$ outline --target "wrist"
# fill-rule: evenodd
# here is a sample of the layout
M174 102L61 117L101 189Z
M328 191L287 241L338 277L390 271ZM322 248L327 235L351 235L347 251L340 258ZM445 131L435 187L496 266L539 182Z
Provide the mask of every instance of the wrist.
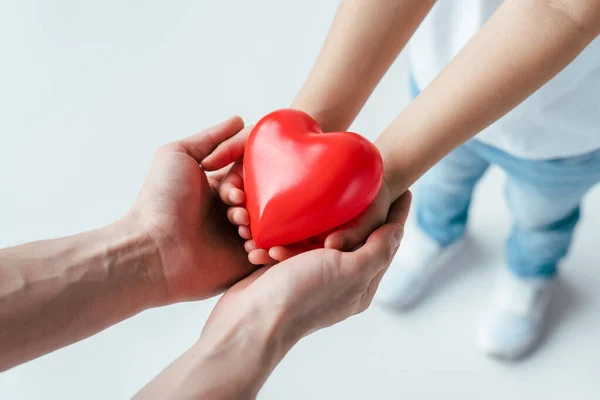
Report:
M298 340L291 331L276 303L262 304L250 301L246 304L240 299L235 299L240 306L232 310L228 309L226 315L211 315L198 341L190 351L194 356L194 373L190 375L190 380L198 378L200 369L204 377L212 377L206 387L213 386L214 394L223 392L223 388L219 381L225 379L228 395L222 398L254 398L268 377L291 348ZM218 312L219 305L214 309Z
M381 154L384 170L383 182L391 196L392 202L399 198L408 189L420 175L414 173L418 170L419 164L418 160L413 160L410 157L412 151L409 144L404 144L401 138L386 130L375 142L375 144Z
M380 191L385 193L386 199L389 200L389 204L393 203L397 199L408 189L402 179L402 175L399 171L399 169L394 159L389 153L383 152L381 148L379 148L382 157L383 167L383 174L382 187Z
M331 107L319 106L317 102L305 99L300 95L291 103L290 108L305 112L318 122L324 132L334 132L345 131L348 129L354 118L347 113L343 111L343 107Z
M248 301L247 305L236 299L239 303L234 310L230 310L220 321L214 321L212 314L207 322L198 341L195 346L197 352L208 357L227 355L231 353L242 353L246 355L245 359L249 362L253 362L258 370L273 369L297 341L289 332L285 314L279 311L276 302L264 305L259 302Z
M168 300L164 273L159 245L154 238L130 217L125 217L99 230L99 235L105 240L99 240L103 247L102 252L103 263L111 279L115 281L122 292L122 297L141 310L167 304Z

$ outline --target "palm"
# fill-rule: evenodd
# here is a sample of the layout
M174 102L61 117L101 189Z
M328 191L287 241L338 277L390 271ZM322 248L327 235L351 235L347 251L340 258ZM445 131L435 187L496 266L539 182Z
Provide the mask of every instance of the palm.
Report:
M292 321L295 331L307 334L314 330L340 321L368 307L383 275L391 262L398 247L402 229L407 219L411 201L411 195L408 191L391 205L385 224L371 234L363 246L352 252L342 252L331 249L321 249L309 251L295 256L271 267L264 267L232 287L222 296L210 316L201 336L212 340L222 327L237 317L262 305L279 313L278 318L288 314L293 316Z
M277 310L283 315L293 310L296 325L294 329L304 335L315 329L303 323L322 327L329 326L362 310L369 304L377 284L377 279L357 279L357 271L351 268L345 269L345 263L352 264L338 251L327 249L320 249L304 253L270 267L264 267L232 287L222 296L211 314L202 334L206 337L216 335L213 331L219 332L221 327L237 317L247 313L248 309L267 302L271 303L269 308Z
M175 300L208 297L215 294L248 275L254 269L247 261L243 245L234 228L227 222L225 206L218 200L215 189L195 159L185 153L167 149L158 152L138 200L138 211L140 218L159 245L169 292L178 296Z

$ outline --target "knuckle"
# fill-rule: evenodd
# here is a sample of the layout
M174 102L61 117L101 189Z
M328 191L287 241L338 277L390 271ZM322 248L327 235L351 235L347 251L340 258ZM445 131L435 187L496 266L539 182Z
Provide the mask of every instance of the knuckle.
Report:
M385 264L388 265L392 262L394 258L396 253L397 247L391 246L386 250Z
M371 298L365 293L361 298L359 305L359 313L365 312L369 307L371 303Z
M174 145L173 143L169 143L161 146L157 149L154 152L154 157L160 156L165 154L166 153L173 151Z

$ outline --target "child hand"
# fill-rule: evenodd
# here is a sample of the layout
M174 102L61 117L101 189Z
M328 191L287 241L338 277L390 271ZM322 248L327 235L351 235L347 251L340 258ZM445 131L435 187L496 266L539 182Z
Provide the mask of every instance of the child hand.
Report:
M219 190L219 195L222 201L230 206L227 212L227 216L230 222L237 226L239 235L246 240L244 247L248 253L248 258L251 263L257 265L271 265L277 263L277 260L271 258L267 249L259 249L252 239L252 235L249 225L250 223L249 214L245 206L245 194L243 190L243 164L240 158L233 165L222 181Z
M251 263L257 265L271 265L311 248L309 243L287 248L279 247L272 249L259 249L253 241L249 225L249 214L244 206L245 196L243 189L243 156L247 139L252 127L252 125L243 129L236 135L218 145L201 163L202 168L207 171L218 171L219 191L219 196L224 203L230 206L227 213L228 218L233 224L238 226L238 232L241 237L246 240L245 248L248 253L248 258ZM268 255L271 250L274 257Z
M238 232L241 237L246 240L245 244L245 248L248 253L248 258L251 263L257 265L272 265L309 250L323 247L325 236L312 238L286 247L279 246L268 249L262 249L257 247L252 237L251 231L249 225L250 221L248 212L245 206L245 195L243 191L243 166L240 158L234 164L222 180L219 189L219 195L222 201L231 206L227 212L228 219L234 224L238 226Z
M345 251L351 251L362 245L371 233L384 224L387 218L390 207L396 201L389 186L385 179L375 199L367 209L363 213L353 220L338 228L327 236L325 242L325 248L335 249ZM402 197L410 204L412 196L409 190Z
M232 206L228 211L229 220L239 227L238 231L241 237L246 239L245 248L249 255L250 262L259 265L271 265L285 260L301 253L314 249L323 247L347 251L353 250L361 246L370 234L385 222L393 200L391 192L385 180L377 196L373 202L360 216L335 230L285 247L279 246L268 249L259 249L253 241L249 225L249 215L243 204L245 197L243 193L243 173L241 163L237 162L222 181L220 192L221 199ZM410 204L411 194L408 190L403 196L405 201Z
M248 210L244 207L245 197L243 182L243 163L242 159L247 138L252 128L250 125L233 137L223 142L214 149L212 153L201 162L201 166L208 171L220 170L234 163L221 181L219 188L219 195L222 201L230 206L227 213L229 219L233 224L238 226L238 232L241 237L246 240L245 247L250 262L256 265L271 265L285 260L291 257L306 251L322 247L348 251L353 250L362 245L368 236L385 222L390 207L394 200L389 186L385 179L378 194L373 202L360 216L337 229L307 240L284 247L279 246L268 249L259 249L252 239ZM410 200L410 191L405 196Z

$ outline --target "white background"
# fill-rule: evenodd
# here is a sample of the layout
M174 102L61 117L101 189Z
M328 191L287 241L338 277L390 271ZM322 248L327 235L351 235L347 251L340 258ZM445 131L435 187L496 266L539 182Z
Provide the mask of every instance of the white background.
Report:
M288 105L308 74L338 4L328 0L278 1L171 1L147 0L82 2L77 0L0 0L0 247L75 233L110 223L124 213L135 198L154 151L160 144L189 135L236 112L251 123L268 111ZM563 280L551 309L550 331L538 352L520 364L492 361L478 352L474 340L478 319L485 309L495 273L501 268L503 240L510 224L502 192L503 175L494 169L484 180L475 199L471 229L471 246L432 294L419 308L400 316L373 306L368 312L303 340L278 367L261 392L260 399L389 399L406 398L529 399L594 399L600 395L598 372L600 361L600 257L597 253L600 191L588 195L574 248L563 269ZM0 399L127 399L195 341L215 300L148 311L82 342L0 375ZM374 139L408 100L405 64L402 59L393 66L352 129Z

